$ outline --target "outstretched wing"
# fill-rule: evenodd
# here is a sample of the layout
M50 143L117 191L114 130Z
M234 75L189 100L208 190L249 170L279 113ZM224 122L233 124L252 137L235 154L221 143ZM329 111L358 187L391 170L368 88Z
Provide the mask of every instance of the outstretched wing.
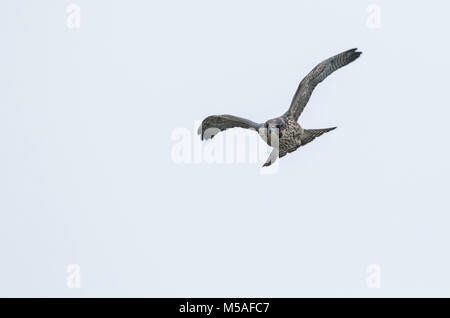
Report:
M198 134L200 135L202 140L207 139L213 138L218 132L223 131L230 128L241 127L239 128L253 129L258 130L262 125L246 119L235 116L229 115L215 115L207 117L203 120L198 130Z
M316 66L301 82L294 96L289 109L285 115L291 116L297 121L306 105L315 87L333 72L357 59L361 54L361 52L357 52L356 49L351 49L329 58Z

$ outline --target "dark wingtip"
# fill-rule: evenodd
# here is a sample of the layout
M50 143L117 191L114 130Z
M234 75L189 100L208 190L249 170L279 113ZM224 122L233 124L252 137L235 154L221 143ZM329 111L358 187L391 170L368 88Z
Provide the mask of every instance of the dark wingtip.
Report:
M348 62L349 63L357 59L363 53L359 51L357 51L357 48L353 48L353 49L348 50L345 52L347 56Z
M202 130L203 126L203 124L202 122L198 128L197 133L199 136L200 134L200 139L203 140L203 128Z
M356 58L357 58L363 53L360 51L356 51L359 49L355 48L350 50L355 57Z
M218 132L208 131L209 129L204 130L203 127L203 125L201 125L197 132L199 136L200 134L200 138L202 141L212 139L217 133Z

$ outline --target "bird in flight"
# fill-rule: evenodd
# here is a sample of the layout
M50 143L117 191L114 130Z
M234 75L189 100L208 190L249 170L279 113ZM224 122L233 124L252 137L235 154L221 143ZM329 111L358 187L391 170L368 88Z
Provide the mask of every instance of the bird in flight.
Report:
M256 130L264 141L273 149L263 167L270 165L283 156L296 150L300 147L306 145L317 137L336 128L336 127L317 129L305 129L300 126L297 121L309 100L314 88L328 76L338 69L356 60L362 54L355 49L350 49L325 60L316 66L300 83L289 108L282 116L271 119L263 123L257 123L250 120L231 115L217 115L209 116L203 120L198 130L198 133L202 140L213 138L216 134L227 129L237 127Z

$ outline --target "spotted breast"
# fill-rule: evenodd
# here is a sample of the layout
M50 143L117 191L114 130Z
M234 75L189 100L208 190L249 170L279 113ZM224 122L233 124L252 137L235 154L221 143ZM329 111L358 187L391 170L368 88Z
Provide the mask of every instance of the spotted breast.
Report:
M288 153L295 151L301 145L301 141L299 137L303 132L302 127L293 119L288 117L286 120L286 125L282 132L281 137L279 140L279 157L282 157Z

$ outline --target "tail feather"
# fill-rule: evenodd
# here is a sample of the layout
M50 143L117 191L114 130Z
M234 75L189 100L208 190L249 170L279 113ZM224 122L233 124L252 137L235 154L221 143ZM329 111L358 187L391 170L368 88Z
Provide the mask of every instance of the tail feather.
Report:
M301 146L303 146L307 144L313 140L317 137L321 136L323 134L333 130L337 128L338 127L330 127L332 128L316 129L306 129L305 128L304 133L301 137Z

